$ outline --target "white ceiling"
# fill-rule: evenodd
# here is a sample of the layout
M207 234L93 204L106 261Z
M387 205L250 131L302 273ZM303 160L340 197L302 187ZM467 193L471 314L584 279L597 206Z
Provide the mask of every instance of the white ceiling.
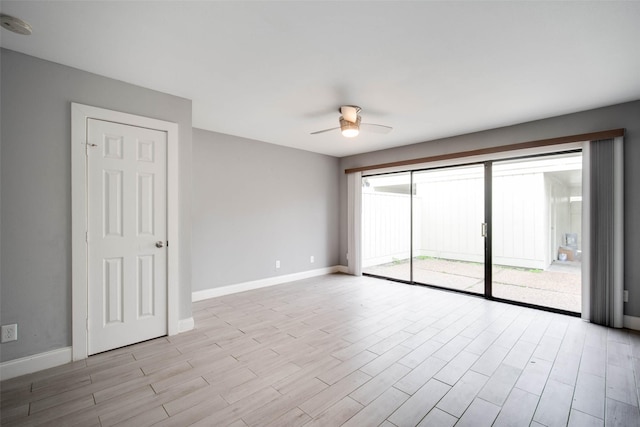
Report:
M1 1L1 12L26 20L33 26L33 35L25 37L2 30L0 43L5 48L193 100L193 126L339 157L451 136L640 99L640 2L571 2L291 1L121 1L84 1ZM338 125L338 107L343 104L361 105L363 121L394 126L388 135L364 133L354 139L345 139L338 131L311 136L310 132Z

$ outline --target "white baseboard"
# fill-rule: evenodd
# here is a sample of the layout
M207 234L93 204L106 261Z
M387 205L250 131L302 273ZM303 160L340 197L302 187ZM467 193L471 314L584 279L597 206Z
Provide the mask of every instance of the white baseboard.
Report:
M0 380L4 380L36 372L68 363L72 362L72 347L67 347L58 349L1 363L0 364ZM179 320L178 333L190 331L194 328L194 320L192 317Z
M640 317L639 317L624 315L623 326L628 329L639 330L640 332Z
M191 318L183 319L179 320L178 329L178 333L181 333L189 331L193 329L195 325L193 317L189 317Z
M0 366L0 380L4 380L39 371L72 362L72 347L67 347L58 349L1 363Z
M195 302L207 299L261 288L290 282L339 272L346 273L348 268L339 265L334 266L285 275L278 276L247 282L221 287L208 289L200 291L196 291L192 293L192 302Z

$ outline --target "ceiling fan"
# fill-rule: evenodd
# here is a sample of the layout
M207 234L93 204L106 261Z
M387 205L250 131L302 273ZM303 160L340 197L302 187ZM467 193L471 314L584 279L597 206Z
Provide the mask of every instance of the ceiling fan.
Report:
M361 123L361 116L359 115L361 108L357 106L346 105L340 107L339 111L341 115L339 119L340 126L328 129L312 132L311 135L314 135L335 130L340 129L343 136L348 137L354 137L358 135L361 129L385 134L390 132L393 128L385 125L366 123Z

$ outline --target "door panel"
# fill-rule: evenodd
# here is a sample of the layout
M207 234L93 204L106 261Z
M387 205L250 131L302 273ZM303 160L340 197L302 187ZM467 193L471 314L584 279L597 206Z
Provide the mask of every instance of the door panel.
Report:
M155 311L154 298L154 269L155 259L154 255L139 255L137 260L138 262L138 274L137 278L138 298L139 303L138 312L138 317L153 316Z
M167 141L165 132L97 120L88 119L87 173L88 187L88 269L89 355L167 334L167 293L166 214L167 210L166 187L166 157Z
M577 313L581 311L581 248L579 239L581 227L582 153L570 153L533 158L499 161L493 162L493 196L492 295L497 298Z
M105 259L103 263L103 268L104 276L103 285L104 299L103 303L104 323L106 325L116 323L121 323L123 320L123 306L122 302L123 290L122 266L123 262L123 258L113 258L111 259Z
M364 273L405 281L411 281L411 175L406 173L367 177L363 178L362 205L362 267Z
M472 165L414 172L413 181L415 186L413 228L413 245L414 249L413 272L413 282L475 293L484 293L484 240L481 226L484 221L484 165Z

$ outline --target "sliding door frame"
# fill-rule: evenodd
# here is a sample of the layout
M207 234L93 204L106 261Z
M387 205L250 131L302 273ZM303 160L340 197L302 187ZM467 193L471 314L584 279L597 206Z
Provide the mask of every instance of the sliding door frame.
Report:
M545 306L541 306L525 302L493 297L492 276L493 265L492 246L493 228L492 209L493 201L492 197L493 187L493 163L498 161L536 158L570 153L583 152L582 143L578 146L574 144L570 147L565 146L551 147L543 153L529 154L510 152L511 155L499 158L489 158L481 162L477 161L464 162L463 158L459 158L460 162L441 166L425 167L399 171L364 174L360 170L356 172L361 178L385 175L400 172L409 172L410 176L410 281L366 273L362 273L366 276L375 277L412 285L417 285L475 296L480 296L487 299L525 307L538 309L571 316L580 317L581 313ZM484 166L484 222L486 229L486 234L484 238L484 292L480 294L458 289L454 289L432 284L414 282L413 257L413 232L414 226L413 199L414 173L423 171L454 168L481 164Z
M414 177L414 171L409 172L410 180L409 196L410 204L410 228L409 251L410 267L409 265L410 273L409 275L410 279L410 283L413 284L414 282L414 274L413 261L414 253L413 248L414 214Z
M488 233L487 241L489 260L491 262L485 262L485 281L485 289L489 289L487 298L494 301L503 302L524 307L538 309L555 313L576 317L581 317L582 313L546 306L542 306L525 302L503 298L493 296L493 291L492 287L493 281L492 275L493 271L492 252L492 228L493 224L492 217L492 201L486 201L488 206L485 206L488 221L487 225ZM540 154L528 155L516 155L512 157L496 160L486 161L490 164L489 173L485 178L492 182L493 175L492 170L493 163L508 160L528 159L558 155L577 153L582 153L584 157L584 148L585 144L581 144L581 146L570 149L561 149ZM585 170L588 176L588 168L584 168L585 162L583 156L583 192L583 212L589 208L584 200L584 178ZM492 199L492 184L484 191L489 195L489 199ZM581 290L582 295L584 295L584 274L582 272L581 279L582 283ZM583 254L588 253L583 236ZM588 263L588 258L583 257L583 263ZM581 234L585 237L585 232ZM584 300L584 296L580 297Z
M493 266L492 247L492 231L493 227L492 214L492 171L493 161L486 161L484 164L484 211L485 215L484 222L485 226L484 245L485 254L484 255L484 296L488 299L493 299L492 290L492 270Z
M369 273L362 272L361 274L368 277L372 277L410 285L423 286L436 289L455 292L478 297L486 297L486 288L484 293L476 293L468 291L419 282L414 282L413 257L414 252L413 247L414 212L413 209L414 173L419 172L439 170L468 166L484 166L486 175L486 164L492 161L472 161L468 162L429 167L423 167L418 169L404 170L389 172L371 173L366 175L359 172L361 182L363 178L388 175L399 173L409 173L410 177L410 242L409 247L410 259L410 280L406 280ZM487 255L486 236L485 238L485 260ZM486 220L486 199L485 201L485 222ZM486 176L483 177L486 183ZM485 278L485 286L486 284L486 276Z

